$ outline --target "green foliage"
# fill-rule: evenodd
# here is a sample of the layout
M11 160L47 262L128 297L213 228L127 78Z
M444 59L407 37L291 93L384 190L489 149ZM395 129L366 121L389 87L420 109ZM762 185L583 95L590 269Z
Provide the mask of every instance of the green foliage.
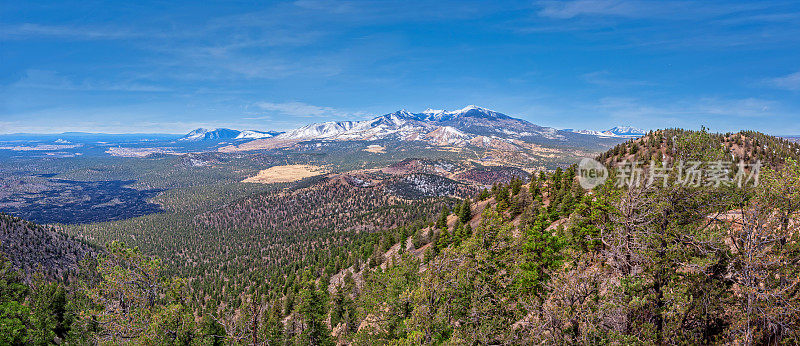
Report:
M520 179L478 194L484 213L473 220L471 200L436 199L388 204L370 189L356 192L344 185L317 186L319 191L291 190L249 196L218 209L209 204L182 201L184 212L146 217L121 223L84 226L85 234L138 240L143 250L112 241L95 263L83 264L81 276L63 281L32 280L30 285L4 261L0 269L0 344L94 343L175 344L432 344L794 344L798 342L800 259L800 165L787 154L774 168L764 169L760 187L746 189L702 187L620 189L607 184L586 193L577 186L574 166L534 175L527 188ZM690 160L728 158L733 146L747 147L748 159L774 158L774 153L791 152L797 147L753 133L713 134L703 131L658 130L642 139L632 140L602 156L608 159L622 155L634 159L658 157ZM447 227L448 205L454 206L455 226ZM203 191L234 191L234 184ZM181 193L161 197L180 200ZM405 249L409 235L414 246ZM175 246L185 239L186 249ZM163 262L149 254L165 256Z
M542 289L549 279L550 272L559 266L563 258L561 251L563 244L563 240L552 232L545 229L543 224L539 224L525 231L524 241L522 248L520 270L521 272L517 282L518 289L527 292L533 292L537 294L541 294Z
M569 234L570 238L569 242L575 249L577 254L598 251L601 247L601 227L608 221L607 219L613 211L612 207L606 201L606 196L600 196L596 198L592 196L584 196L581 201L575 208L574 215L576 220L570 227Z
M471 204L469 198L468 198L463 201L463 202L460 207L458 212L458 216L460 221L465 224L469 223L472 218Z
M9 345L19 345L24 344L30 341L27 329L32 327L30 310L27 306L23 305L29 288L23 283L21 275L12 267L10 263L0 256L0 344Z
M377 327L371 326L361 331L356 337L364 341L369 340L374 343L379 343L400 338L405 338L408 331L407 326L413 307L410 290L418 285L420 275L419 271L420 267L418 259L408 256L403 256L396 264L384 270L378 270L364 278L364 288L357 300L358 310L358 318L362 320L371 318L382 323Z
M316 288L312 282L309 288L303 289L300 294L301 302L298 309L300 315L304 322L305 326L300 338L304 344L311 345L333 345L331 338L330 331L324 321L327 315L327 295L322 291Z
M67 294L63 286L56 283L48 282L41 278L37 278L31 289L29 301L31 308L31 320L33 328L30 331L30 341L34 344L40 345L52 343L55 338L65 339L70 328L69 321L66 320L67 310Z
M202 318L200 330L200 334L204 336L203 341L203 345L216 346L220 346L224 345L224 341L226 336L226 333L223 325L222 325L210 316L206 315Z
M450 212L449 208L445 207L443 207L438 219L435 225L436 228L441 229L446 228L447 226L447 219L451 212Z

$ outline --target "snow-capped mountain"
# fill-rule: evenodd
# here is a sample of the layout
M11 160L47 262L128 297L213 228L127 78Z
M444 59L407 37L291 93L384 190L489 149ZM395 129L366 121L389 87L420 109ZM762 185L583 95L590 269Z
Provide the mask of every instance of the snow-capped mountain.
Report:
M562 131L569 131L575 133L600 137L617 138L637 138L645 135L646 131L638 128L627 126L618 126L605 131L585 130L580 130L566 129Z
M223 128L211 129L199 128L190 132L186 135L180 138L179 140L184 141L198 141L207 140L228 139L232 139L239 135L240 131Z
M581 134L597 136L604 137L615 137L615 135L607 133L602 131L588 130L571 130L572 132Z
M457 110L427 109L419 113L401 110L361 121L333 121L311 124L266 138L256 139L244 144L235 144L219 149L226 152L262 149L273 149L296 145L308 145L300 142L315 141L388 141L419 142L434 146L456 146L463 147L472 146L495 150L529 150L531 146L564 147L581 150L585 148L593 150L599 146L606 147L619 143L622 138L614 135L604 136L590 135L541 126L488 109L471 105Z
M512 118L504 114L480 107L474 105L470 105L462 109L454 111L438 110L434 110L429 108L417 115L415 115L416 119L428 121L444 121L467 117L475 117L493 120L502 119L510 119Z
M638 137L646 135L646 131L638 128L627 126L619 126L613 128L606 131L605 132L614 134L621 137Z
M326 139L338 136L352 129L355 123L351 121L342 121L340 122L327 122L310 124L297 129L288 131L278 136L279 138L288 139Z
M369 120L355 122L351 121L330 122L311 124L276 136L277 139L292 140L366 140L391 139L427 141L436 145L464 145L477 136L511 138L526 140L536 139L549 140L561 140L572 134L551 128L543 127L487 109L472 105L461 109L453 111L428 109L420 113L414 113L404 110L379 116Z
M270 138L280 133L278 132L267 132L252 130L246 130L242 131L224 128L217 128L212 130L201 128L197 128L177 140L182 141L193 141L216 140L227 140L231 139L236 140L246 140Z

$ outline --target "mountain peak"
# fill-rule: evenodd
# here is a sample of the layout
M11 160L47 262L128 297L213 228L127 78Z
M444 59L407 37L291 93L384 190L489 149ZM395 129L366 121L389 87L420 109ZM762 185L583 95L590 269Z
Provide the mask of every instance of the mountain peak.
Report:
M208 133L212 131L209 130L201 127L191 131L187 134L179 139L179 140L186 141L196 141L203 140Z
M454 117L471 117L475 118L496 119L506 119L511 117L504 114L485 108L474 105L470 105L459 110L446 113Z
M475 105L469 105L455 112L462 113L464 113L469 111L472 110L492 111Z
M423 114L428 114L433 115L440 114L445 112L445 110L428 108L421 113Z
M414 117L414 114L405 109L402 109L388 115L393 115L401 118L405 118Z
M457 110L451 111L440 109L436 109L428 108L421 112L416 114L410 113L404 110L393 113L401 117L411 118L416 120L431 121L441 121L450 120L461 117L485 118L490 119L494 119L509 118L506 115L481 107L474 105L470 105Z
M428 108L421 112L413 113L406 109L402 109L366 120L358 121L343 121L314 123L279 134L275 138L279 140L323 140L327 141L342 140L368 140L395 139L405 141L426 141L438 145L466 145L471 140L477 137L511 139L537 142L541 141L566 140L565 133L549 127L544 127L479 106L471 104L456 110L448 110ZM619 137L614 135L604 135L600 137Z

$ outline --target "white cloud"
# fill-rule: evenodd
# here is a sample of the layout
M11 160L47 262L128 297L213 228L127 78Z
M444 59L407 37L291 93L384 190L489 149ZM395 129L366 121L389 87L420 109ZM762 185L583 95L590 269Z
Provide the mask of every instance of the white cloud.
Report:
M0 28L0 38L5 39L28 39L34 37L48 37L81 40L112 40L136 37L153 37L150 32L143 32L135 30L129 30L116 27L84 27L60 25L46 25L34 23L19 23L21 24L7 25Z
M75 82L63 75L53 71L32 69L25 71L24 77L9 86L13 88L24 89L41 89L71 91L115 91L138 92L160 92L169 91L170 89L158 86L144 84L132 81L110 82L112 81L95 81L86 79L80 82Z
M0 121L0 134L6 133L10 133L12 129L13 124L12 122L8 122Z
M633 98L625 98L608 97L602 98L596 107L615 117L625 119L645 118L658 119L682 119L686 122L698 121L706 117L730 117L745 118L779 116L786 115L780 109L779 104L774 101L756 98L729 99L715 98L681 99L673 102L655 103L649 103Z
M789 90L796 91L800 90L800 71L793 73L784 76L770 79L766 80L766 84L770 85L777 88Z
M582 77L587 83L607 87L621 87L644 86L652 86L657 84L655 83L644 80L628 79L614 76L609 72L604 70L602 71L597 71L584 74Z
M643 10L638 2L626 1L600 0L578 0L574 1L546 1L540 2L542 9L538 12L539 16L563 19L571 18L582 15L608 15L628 17L636 17L645 16L647 12Z
M253 104L261 110L296 117L312 117L321 118L344 117L360 117L366 114L362 112L354 112L356 113L342 111L331 107L317 106L305 103L299 102L273 103L275 102L258 102ZM270 118L268 116L261 118Z
M605 16L635 18L658 18L676 20L709 18L736 13L747 13L751 11L769 7L773 4L765 3L718 4L707 2L679 1L618 0L589 0L551 1L538 1L540 8L539 16L560 19L568 19L583 16ZM745 17L751 20L776 20L775 16L768 18L748 13Z
M767 117L777 115L778 104L774 101L755 98L733 99L725 99L705 98L699 100L696 105L696 112L703 114L710 114L726 116L743 117Z

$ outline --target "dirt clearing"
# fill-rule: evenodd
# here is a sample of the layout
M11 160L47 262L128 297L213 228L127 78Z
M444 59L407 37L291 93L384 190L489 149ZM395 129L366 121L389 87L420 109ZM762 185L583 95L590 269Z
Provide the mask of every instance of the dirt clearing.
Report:
M321 167L310 165L284 165L282 166L277 166L262 170L255 176L243 180L243 182L268 184L271 183L280 183L297 181L305 178L323 174L324 172Z

